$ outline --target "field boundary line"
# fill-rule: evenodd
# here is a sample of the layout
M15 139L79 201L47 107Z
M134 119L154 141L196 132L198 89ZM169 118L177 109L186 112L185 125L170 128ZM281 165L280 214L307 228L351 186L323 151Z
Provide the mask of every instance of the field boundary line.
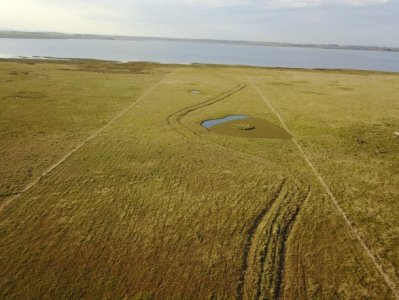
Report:
M286 125L285 122L280 114L273 106L270 102L253 82L251 78L245 74L246 79L256 91L262 99L276 116L279 120L283 127L292 137L294 143L303 157L306 162L313 172L314 174L321 184L332 201L333 204L337 210L344 220L353 236L355 237L367 255L371 260L376 268L382 276L386 283L393 293L396 299L399 299L399 292L397 288L395 283L391 280L389 276L380 263L378 262L376 257L361 236L346 214L342 208L339 204L334 195L317 169L313 163L298 142L295 137Z
M130 104L121 111L109 121L105 124L93 132L86 138L74 148L55 163L51 165L41 174L35 179L29 183L20 191L13 194L7 199L4 202L0 203L0 214L4 208L12 202L17 199L23 194L39 183L40 180L51 172L59 166L71 156L86 144L92 140L96 137L110 125L125 114L129 110L140 102L150 93L161 84L162 84L165 78L165 76L163 79L148 89L138 98L134 102Z

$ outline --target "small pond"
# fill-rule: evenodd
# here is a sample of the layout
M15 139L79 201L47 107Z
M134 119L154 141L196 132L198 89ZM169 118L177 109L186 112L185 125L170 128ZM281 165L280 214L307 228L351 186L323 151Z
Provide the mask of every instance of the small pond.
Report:
M232 121L236 120L245 119L249 118L249 116L243 115L230 115L223 118L207 120L202 122L201 125L206 128L208 129L216 125Z
M254 138L285 139L290 139L291 135L285 130L269 121L264 119L251 117L246 115L230 115L222 118L206 120L201 123L201 125L211 132L223 135L233 136L237 137Z

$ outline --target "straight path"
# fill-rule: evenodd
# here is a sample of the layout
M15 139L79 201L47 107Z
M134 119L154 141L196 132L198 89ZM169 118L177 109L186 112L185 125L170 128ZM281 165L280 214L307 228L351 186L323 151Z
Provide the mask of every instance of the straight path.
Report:
M394 281L390 278L388 274L384 269L382 265L378 262L376 256L372 253L371 249L367 246L365 242L344 211L339 204L332 192L319 172L313 163L300 145L297 140L293 134L286 125L285 122L279 112L275 109L271 103L259 89L252 80L249 76L245 75L245 76L250 84L256 91L261 98L267 105L270 109L276 116L279 120L283 127L292 137L294 143L304 159L307 164L313 172L316 177L323 187L330 198L334 206L342 217L347 225L349 230L352 234L357 240L364 250L367 255L371 260L376 268L382 276L389 287L393 293L396 299L399 299L399 292L397 287Z
M153 86L147 90L136 100L121 111L108 122L104 125L96 130L91 134L84 140L73 149L62 157L62 158L53 164L49 166L46 170L35 179L29 183L20 191L14 194L7 199L0 203L0 214L4 209L4 208L17 199L26 192L36 185L43 177L47 175L59 166L65 161L73 154L83 147L86 144L92 140L96 137L109 126L125 114L129 110L140 102L151 92L157 87L165 81L165 76L163 79Z

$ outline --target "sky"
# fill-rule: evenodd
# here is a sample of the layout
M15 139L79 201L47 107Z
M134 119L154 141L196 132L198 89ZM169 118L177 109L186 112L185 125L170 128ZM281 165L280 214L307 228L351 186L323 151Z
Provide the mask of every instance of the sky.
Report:
M386 46L399 47L399 0L84 0L0 0L0 30L47 31L69 33L86 33L186 38L202 38L303 43Z

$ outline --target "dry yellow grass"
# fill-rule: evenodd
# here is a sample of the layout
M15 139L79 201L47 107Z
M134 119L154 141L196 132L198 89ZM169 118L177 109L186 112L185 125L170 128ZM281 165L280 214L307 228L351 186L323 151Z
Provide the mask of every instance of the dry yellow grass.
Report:
M265 103L251 83L268 99L311 160L385 273L395 286L399 283L399 234L398 198L399 142L393 133L399 129L398 113L399 75L367 72L283 70L213 66L165 66L133 63L121 65L105 62L76 61L68 62L47 62L1 61L0 66L0 195L0 297L9 299L64 298L200 298L254 298L258 297L294 299L311 298L395 298L394 292L348 227L341 215L291 139L252 139L224 136L207 131L200 125L201 121L232 114L242 114L264 119L281 126L276 115ZM54 168L48 169L75 149L73 153Z

